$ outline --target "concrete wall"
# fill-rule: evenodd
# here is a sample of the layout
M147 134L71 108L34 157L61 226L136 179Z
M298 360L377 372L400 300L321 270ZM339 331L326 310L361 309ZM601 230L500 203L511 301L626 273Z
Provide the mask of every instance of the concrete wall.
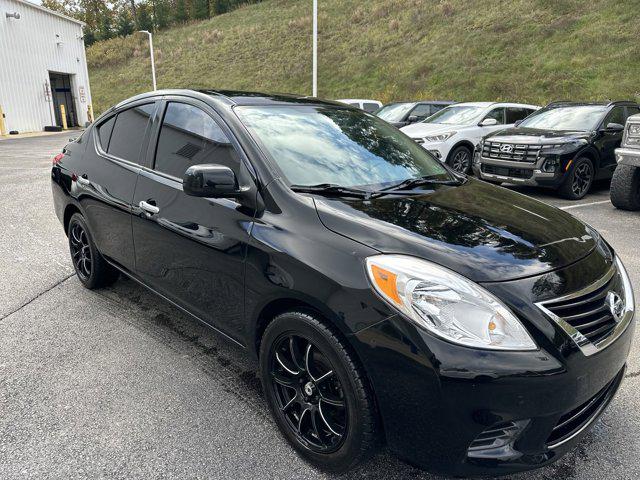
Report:
M16 130L20 132L40 131L47 125L55 125L56 120L53 114L53 95L47 103L45 93L45 82L49 83L49 72L71 74L71 90L79 124L84 125L88 120L87 109L91 102L91 97L81 23L68 19L37 6L18 0L0 0L0 105L4 112L7 131ZM19 12L21 19L7 18L6 13ZM79 93L84 90L83 98Z

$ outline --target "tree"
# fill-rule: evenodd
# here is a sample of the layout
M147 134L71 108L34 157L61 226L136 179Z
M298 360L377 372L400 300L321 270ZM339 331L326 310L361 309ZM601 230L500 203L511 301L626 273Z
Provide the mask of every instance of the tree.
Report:
M142 3L138 5L137 11L138 15L137 20L137 24L136 26L138 30L142 30L153 31L154 26L149 4L145 3Z
M114 34L112 18L112 14L110 12L108 13L105 12L100 18L98 27L97 36L98 40L105 40L113 38Z
M171 22L171 18L170 7L168 0L154 0L154 21L156 29L164 29L168 27Z
M117 12L116 23L116 31L117 35L124 37L133 33L134 29L134 25L133 21L132 16L128 8L122 8Z
M182 23L186 22L189 18L188 14L187 7L185 0L176 0L175 4L175 8L174 19L177 23Z
M210 4L209 0L192 0L192 18L197 19L206 19L210 17Z

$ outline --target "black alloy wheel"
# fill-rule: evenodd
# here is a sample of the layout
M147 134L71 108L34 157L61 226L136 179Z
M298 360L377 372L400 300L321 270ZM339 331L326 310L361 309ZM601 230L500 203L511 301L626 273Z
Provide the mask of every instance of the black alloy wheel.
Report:
M113 283L119 277L119 271L105 261L95 245L88 227L80 213L75 213L69 221L67 233L71 258L76 273L83 286L90 289L98 288Z
M279 315L270 322L263 335L260 347L260 376L269 408L280 430L293 447L308 461L325 470L337 473L347 471L373 454L378 444L377 415L370 386L358 363L344 341L336 332L311 313L293 311Z
M595 176L594 168L590 159L582 157L575 160L558 191L562 197L572 200L578 200L583 198L589 191L593 183Z
M92 260L91 250L87 234L82 224L75 222L69 229L69 241L72 259L77 274L81 280L86 281L91 277L93 263Z
M472 155L469 149L463 146L459 146L451 154L450 158L447 162L454 171L465 174L470 170L472 158Z
M271 386L280 409L290 427L295 433L301 443L316 452L325 453L334 451L340 447L348 427L347 418L347 408L341 383L328 359L309 339L293 334L281 336L271 353L270 366Z

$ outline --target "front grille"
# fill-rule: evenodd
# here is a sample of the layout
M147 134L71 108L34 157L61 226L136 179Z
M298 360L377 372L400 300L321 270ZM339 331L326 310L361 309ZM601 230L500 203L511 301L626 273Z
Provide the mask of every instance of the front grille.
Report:
M482 150L482 157L492 159L508 161L534 163L537 159L542 145L534 145L518 144L498 142L485 141Z
M574 437L587 428L602 412L612 398L621 382L624 372L624 368L615 378L594 396L589 400L576 408L561 416L546 442L548 448L554 448L566 442Z
M506 177L514 178L529 179L533 176L533 169L526 169L505 167L501 167L487 164L482 164L481 166L482 172L489 174L498 175Z
M596 289L582 295L565 300L545 303L544 307L558 317L562 319L578 331L592 343L596 344L610 335L617 324L607 301L607 296L610 291L616 289L616 277L614 276L603 285Z

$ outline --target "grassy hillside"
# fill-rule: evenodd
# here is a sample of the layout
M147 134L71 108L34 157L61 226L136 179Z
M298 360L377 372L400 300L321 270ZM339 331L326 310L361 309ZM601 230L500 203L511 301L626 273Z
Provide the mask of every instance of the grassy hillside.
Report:
M461 100L519 100L542 104L555 99L604 99L637 98L640 94L640 22L636 21L640 0L363 0L319 0L319 96L329 98L370 97L388 101L396 99L425 98ZM208 20L168 30L154 36L159 87L207 87L302 93L311 92L311 0L268 0ZM96 114L120 100L152 88L146 36L139 34L94 44L87 51L94 106Z

